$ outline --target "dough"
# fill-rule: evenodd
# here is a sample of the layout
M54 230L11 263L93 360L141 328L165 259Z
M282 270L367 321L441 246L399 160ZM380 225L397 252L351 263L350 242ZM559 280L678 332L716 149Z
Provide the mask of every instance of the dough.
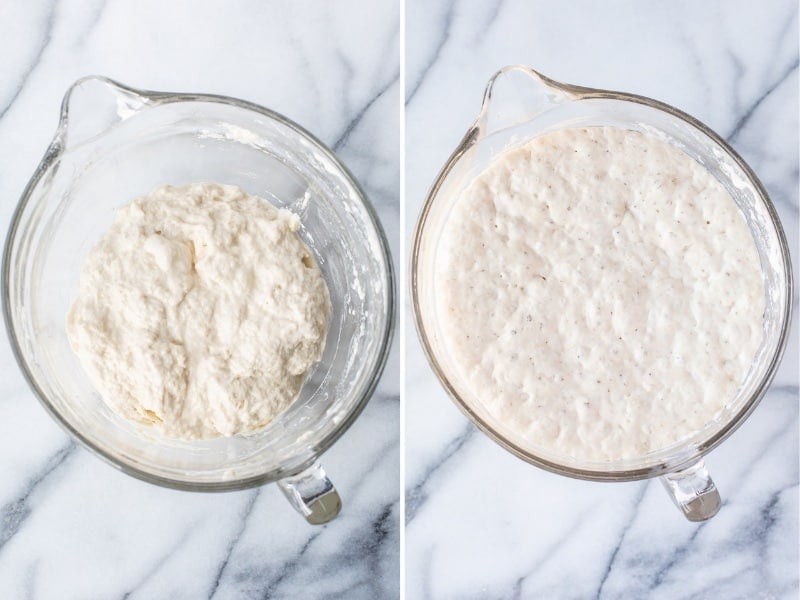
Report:
M263 428L288 406L299 393L306 371L322 357L330 308L328 289L309 249L297 234L300 218L234 186L202 183L180 186L164 186L118 210L114 224L88 256L81 273L78 296L67 316L68 340L88 375L112 409L127 419L151 426L171 438L202 439L246 433Z
M609 126L553 131L499 157L469 185L456 202L441 234L434 291L444 344L457 369L457 381L504 427L515 442L527 448L587 461L632 458L677 443L704 428L735 397L761 342L765 292L757 250L743 216L723 186L696 161L670 144L634 131Z

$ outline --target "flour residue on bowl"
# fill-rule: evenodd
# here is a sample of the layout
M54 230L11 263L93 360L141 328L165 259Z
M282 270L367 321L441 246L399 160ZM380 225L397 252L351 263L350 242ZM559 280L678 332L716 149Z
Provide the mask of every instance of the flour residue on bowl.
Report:
M263 428L285 410L298 394L306 372L322 356L331 306L327 286L309 249L297 234L300 218L234 186L201 183L182 186L164 186L120 209L113 225L88 256L81 273L78 296L67 316L67 332L71 345L91 379L109 405L126 419L151 426L170 438L203 439L251 432Z
M587 461L632 458L681 442L706 427L736 396L761 342L765 292L757 249L743 216L720 182L691 157L662 140L613 126L552 131L500 156L459 196L443 229L438 249L434 291L443 344L457 373L456 381L524 448Z

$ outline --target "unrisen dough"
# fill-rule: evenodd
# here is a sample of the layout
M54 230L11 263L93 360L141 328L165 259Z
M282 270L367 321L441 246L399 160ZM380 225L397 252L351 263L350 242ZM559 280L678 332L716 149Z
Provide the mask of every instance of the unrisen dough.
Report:
M81 273L78 297L67 315L68 338L84 368L108 404L123 417L156 428L169 438L202 439L252 432L266 425L290 404L299 392L306 370L320 358L325 342L330 305L327 287L309 251L296 232L300 223L298 216L232 186L203 183L181 186L164 186L120 209L113 225L89 255Z
M757 251L742 214L721 184L696 161L669 144L637 132L611 127L560 130L537 138L521 148L504 153L470 184L455 204L442 232L434 287L445 348L452 357L462 385L524 446L580 460L604 460L636 457L684 439L703 428L735 397L761 341L765 291Z

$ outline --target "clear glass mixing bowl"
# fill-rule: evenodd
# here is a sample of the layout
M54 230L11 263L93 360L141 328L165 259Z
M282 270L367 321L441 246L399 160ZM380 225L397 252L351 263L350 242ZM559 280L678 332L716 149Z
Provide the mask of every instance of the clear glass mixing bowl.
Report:
M410 283L414 318L427 358L449 395L478 428L515 455L535 465L563 475L592 480L621 481L659 476L673 499L689 520L703 520L715 515L720 505L719 495L701 458L724 440L748 417L768 388L782 356L790 322L792 286L789 252L777 214L758 178L729 145L702 123L669 105L635 95L585 88L553 81L524 66L509 66L499 71L488 83L479 115L434 182L418 221L413 240ZM536 136L559 129L601 125L625 128L655 136L681 149L710 171L727 189L740 209L753 236L759 254L766 293L762 343L737 394L717 418L689 439L637 458L615 461L581 462L567 456L554 456L515 435L484 409L478 396L459 380L436 317L434 289L438 244L442 227L462 190L499 154L524 144Z
M56 136L24 192L12 220L3 258L3 307L11 343L22 372L45 407L78 441L128 474L159 485L195 491L236 490L276 480L296 509L311 522L324 522L337 515L341 503L337 493L316 460L349 427L368 401L386 361L394 320L394 283L387 241L376 216L356 181L338 159L309 133L282 116L254 104L219 96L138 91L99 76L78 80L65 95ZM323 358L310 372L297 400L263 431L250 435L191 442L171 440L127 422L110 410L93 387L70 348L65 331L65 315L77 292L78 275L88 252L113 222L115 209L165 183L178 184L204 181L233 184L300 215L302 223L300 234L314 254L329 288L333 310Z

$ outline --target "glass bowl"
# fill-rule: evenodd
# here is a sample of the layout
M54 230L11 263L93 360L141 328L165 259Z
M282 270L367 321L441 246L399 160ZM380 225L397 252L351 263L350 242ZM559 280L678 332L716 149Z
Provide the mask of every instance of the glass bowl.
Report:
M247 102L219 96L139 91L98 76L78 80L65 95L57 134L23 194L12 220L3 258L3 307L13 351L30 386L52 416L86 447L130 475L162 486L199 491L236 490L277 480L290 501L311 522L323 522L338 514L340 499L316 460L352 423L370 398L385 364L394 322L394 283L387 241L375 213L354 178L334 155L308 132L279 114ZM132 424L111 411L91 384L68 344L64 318L76 294L79 273L87 254L114 220L115 209L163 184L181 184L196 182L214 182L235 185L301 216L300 235L312 251L330 290L332 312L323 358L310 371L298 398L276 419L258 433L203 441L177 441Z
M590 480L623 481L659 476L677 505L691 521L713 517L721 500L701 458L728 437L750 414L768 388L782 356L787 339L791 309L792 284L789 254L783 230L771 201L755 174L729 145L702 123L673 107L648 98L616 92L585 88L553 81L524 66L508 66L491 77L479 115L434 182L419 217L413 239L410 280L413 314L425 354L448 394L477 427L519 458L555 473ZM766 292L762 342L740 389L719 416L690 438L670 446L633 459L591 462L550 454L534 447L506 428L484 409L478 397L460 381L436 319L435 279L438 243L442 227L462 190L499 154L526 143L535 137L554 130L588 126L612 126L638 131L670 143L698 161L722 183L740 209L754 238L761 264Z

